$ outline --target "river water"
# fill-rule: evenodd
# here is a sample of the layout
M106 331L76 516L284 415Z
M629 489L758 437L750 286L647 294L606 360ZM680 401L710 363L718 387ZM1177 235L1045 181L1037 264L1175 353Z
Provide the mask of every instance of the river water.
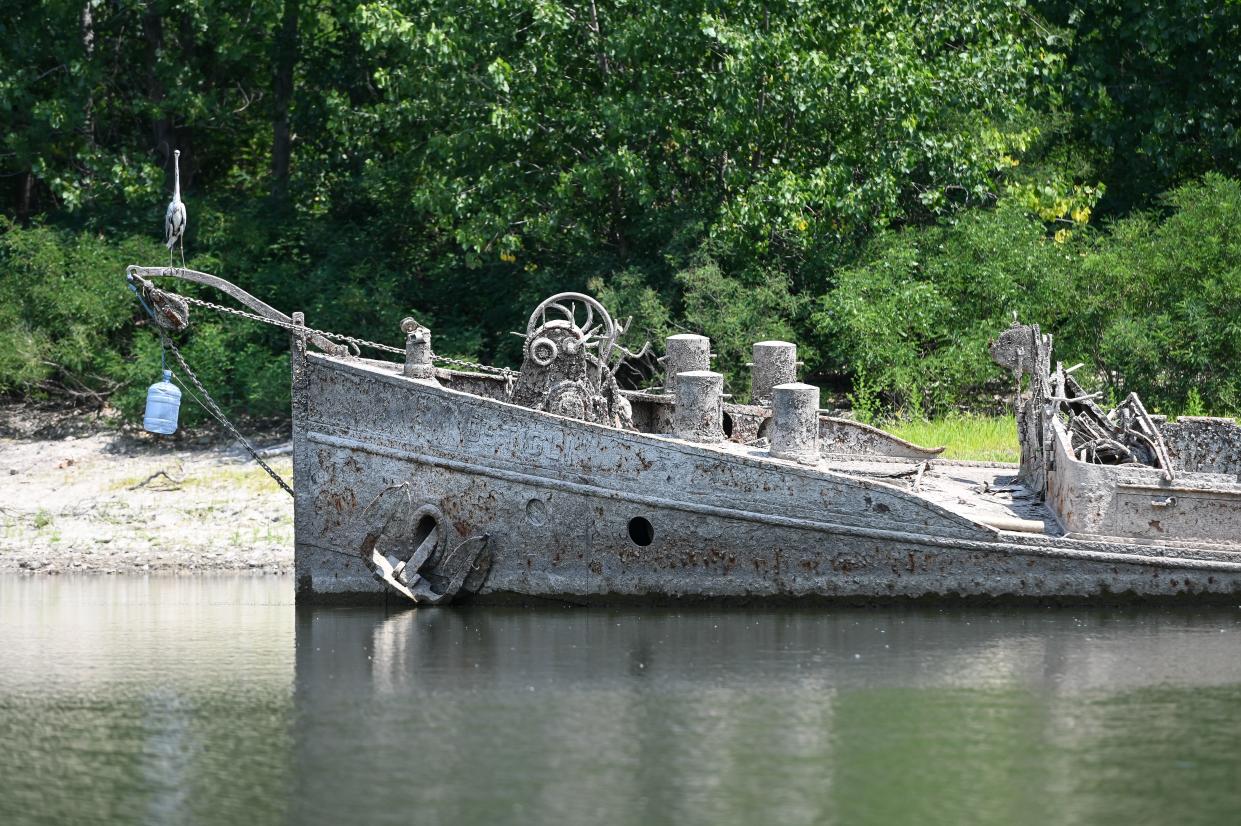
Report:
M1234 823L1241 821L1241 609L1128 609L606 610L557 607L421 610L294 609L289 578L32 577L0 576L0 822L591 824Z

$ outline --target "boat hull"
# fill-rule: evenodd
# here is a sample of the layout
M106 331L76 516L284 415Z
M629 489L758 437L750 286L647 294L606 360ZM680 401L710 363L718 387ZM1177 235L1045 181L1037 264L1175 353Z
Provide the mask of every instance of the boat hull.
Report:
M1241 568L1227 552L1140 547L1130 544L1026 536L988 528L891 485L767 458L738 445L704 446L567 419L405 378L394 367L304 353L295 358L294 385L297 589L299 601L371 601L397 597L374 578L369 560L375 536L402 509L430 506L442 515L448 548L486 536L486 559L464 589L475 599L554 598L569 601L659 600L668 598L838 600L956 597L1098 598L1110 596L1233 595L1241 591Z

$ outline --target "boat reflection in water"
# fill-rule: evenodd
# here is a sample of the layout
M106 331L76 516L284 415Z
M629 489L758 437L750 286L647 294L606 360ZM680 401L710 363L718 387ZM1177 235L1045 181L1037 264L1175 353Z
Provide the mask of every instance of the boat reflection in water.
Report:
M546 607L431 610L295 608L288 577L0 577L0 823L109 821L199 823L827 823L1229 823L1241 806L1241 657L1241 612L1230 610L982 610L614 611Z
M1219 816L1238 807L1241 676L1237 613L1134 610L1070 612L896 609L823 612L620 611L488 608L484 610L299 609L296 624L296 814L331 820L363 811L422 822L752 822L760 817L775 822L1095 822L1145 819L1161 811Z

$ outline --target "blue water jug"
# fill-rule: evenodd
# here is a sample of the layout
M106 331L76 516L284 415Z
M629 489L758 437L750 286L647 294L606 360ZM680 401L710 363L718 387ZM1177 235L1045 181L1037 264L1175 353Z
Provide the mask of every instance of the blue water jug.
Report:
M176 432L178 424L179 408L182 394L180 389L171 382L171 370L163 370L163 380L150 386L147 395L145 414L143 422L146 431L157 434L168 435Z

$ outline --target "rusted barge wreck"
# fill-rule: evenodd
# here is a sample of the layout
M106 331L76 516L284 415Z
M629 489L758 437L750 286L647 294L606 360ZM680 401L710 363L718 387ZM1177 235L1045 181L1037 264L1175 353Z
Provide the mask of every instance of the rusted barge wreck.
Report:
M572 601L690 598L872 599L938 597L1228 597L1241 591L1241 430L1232 420L1198 419L1168 423L1148 414L1135 396L1107 412L1052 357L1051 337L1016 323L993 344L993 358L1013 372L1022 454L1021 466L943 460L939 452L820 410L818 388L797 382L795 347L783 342L755 343L750 405L730 403L703 336L676 335L666 341L664 386L651 391L622 390L613 376L618 362L634 354L619 343L627 330L591 297L572 293L553 296L534 309L525 331L521 371L460 365L444 368L431 349L431 331L407 318L405 358L362 358L228 284L230 294L260 314L274 313L291 326L297 598L301 601L411 600L433 604L465 599L557 598ZM189 272L130 268L149 297L154 276Z

